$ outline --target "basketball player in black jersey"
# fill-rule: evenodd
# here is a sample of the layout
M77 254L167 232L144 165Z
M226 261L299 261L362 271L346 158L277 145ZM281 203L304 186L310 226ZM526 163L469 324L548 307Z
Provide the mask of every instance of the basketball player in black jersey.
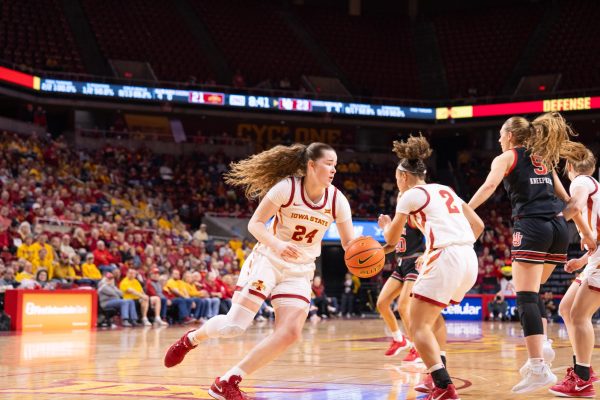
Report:
M527 393L556 382L556 378L543 358L545 337L539 293L540 285L547 280L556 266L565 263L569 239L566 221L561 213L569 197L556 173L555 169L561 157L561 148L570 141L570 136L575 135L559 113L545 113L531 122L521 117L512 117L505 122L500 131L500 142L503 153L494 159L486 181L468 203L474 210L490 197L502 180L510 198L512 208L513 228L512 260L513 280L517 293L517 307L525 338L529 359L521 369L522 380L511 389L515 393ZM580 216L573 218L583 233L582 243L595 250L596 244L591 232ZM549 356L553 358L553 350Z
M395 316L391 309L391 305L394 299L398 298L398 310L406 331L409 332L408 319L408 303L413 285L418 276L417 265L417 258L423 254L425 247L425 243L423 235L413 222L411 217L405 227L405 231L395 249L398 265L383 287L378 297L377 307L391 333L393 338L389 348L384 355L390 357L398 355L402 350L411 348L403 362L408 363L418 363L422 361L418 353L411 342L400 330Z

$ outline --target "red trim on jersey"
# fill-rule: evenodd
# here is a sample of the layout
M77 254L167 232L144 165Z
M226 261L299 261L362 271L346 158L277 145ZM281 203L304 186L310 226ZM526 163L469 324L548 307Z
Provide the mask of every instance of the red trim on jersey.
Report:
M282 206L280 207L285 208L291 205L294 197L295 191L295 179L294 177L290 177L292 186L291 189L291 193L288 202L282 205Z
M452 300L450 302L451 305L455 305L460 304L460 301L456 301Z
M447 307L447 305L425 296L414 293L410 293L412 294L410 296L423 301L443 308Z
M435 240L434 235L432 228L430 228L429 238L430 240L430 244L429 248L432 249L436 248L435 247L434 244Z
M310 300L309 300L303 296L294 294L277 294L271 296L271 300L274 300L278 298L293 298L302 300L309 304L310 304Z
M590 197L593 196L598 190L598 184L594 178L590 176L585 176L592 180L593 184L594 182L595 190L589 195Z
M430 196L428 192L423 187L419 186L416 186L413 188L420 189L426 194L427 198L425 204L418 209L414 211L410 212L410 214L416 214L420 212L429 204L430 200Z
M506 176L510 175L516 166L518 159L518 154L515 148L510 149L512 150L514 157L512 164L509 169L505 174L504 176L506 177Z
M235 291L241 291L243 288L243 286L236 286L234 290Z
M428 260L426 265L430 265L434 262L440 257L442 252L440 250L439 253L438 253L433 256Z
M336 202L337 192L338 192L337 188L334 188L334 191L332 203L332 214L334 221L336 218Z
M588 284L588 288L591 290L595 291L600 292L600 288L592 286L589 285L589 282Z
M302 179L301 177L301 184L300 188L301 192L301 197L305 205L314 210L319 210L323 208L324 208L327 203L329 190L325 190L324 200L322 204L320 205L314 206L310 204L309 203L305 198L304 193L304 188L303 184L304 180L304 176Z
M249 289L249 293L263 299L264 300L266 300L267 297L263 294L262 293L252 289Z

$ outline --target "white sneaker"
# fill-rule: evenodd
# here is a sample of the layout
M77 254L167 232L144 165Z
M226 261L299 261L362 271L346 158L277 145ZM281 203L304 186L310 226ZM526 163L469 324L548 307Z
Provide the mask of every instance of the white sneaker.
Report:
M526 393L534 391L549 385L554 385L557 381L557 377L552 372L546 363L536 365L530 364L526 370L525 375L521 381L512 388L512 393Z
M152 326L152 325L147 318L143 318L142 321L142 325L145 326Z
M552 347L552 345L553 341L551 339L547 339L543 344L543 357L545 362L549 365L551 365L551 364L555 358L555 352Z
M157 326L169 326L169 324L165 321L160 318L155 318L154 323Z
M531 364L528 359L524 365L520 368L519 373L522 378L525 377L526 374L528 370L531 365Z

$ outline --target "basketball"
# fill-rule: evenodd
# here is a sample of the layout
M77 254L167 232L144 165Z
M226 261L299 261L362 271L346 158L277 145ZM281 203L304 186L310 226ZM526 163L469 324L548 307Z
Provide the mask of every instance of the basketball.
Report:
M361 278L369 278L379 273L382 269L385 263L385 254L382 245L371 237L367 236L365 237L361 237L351 242L345 253L345 263L349 271L354 275Z

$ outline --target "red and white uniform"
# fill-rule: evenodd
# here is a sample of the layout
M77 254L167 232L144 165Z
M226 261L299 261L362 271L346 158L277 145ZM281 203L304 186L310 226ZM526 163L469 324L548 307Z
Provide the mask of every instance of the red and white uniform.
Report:
M239 289L263 300L270 296L276 308L281 299L295 299L297 303L307 307L310 303L311 283L315 269L315 259L320 255L322 238L333 222L342 223L351 219L351 209L345 196L332 185L327 188L322 198L314 204L308 197L303 186L303 178L292 177L282 180L270 189L266 196L271 201L280 207L268 229L278 239L296 244L302 256L293 260L284 260L271 249L262 243L256 245L242 267L237 285Z
M425 236L427 250L422 268L412 290L413 297L444 307L451 303L459 303L467 291L471 289L476 281L478 270L478 264L477 257L473 249L475 239L470 225L462 210L464 202L450 187L438 184L417 185L405 192L398 201L396 212L413 216L416 223Z
M572 197L575 188L583 188L588 194L588 198L586 206L582 211L582 215L584 219L588 224L592 232L597 239L598 235L598 230L600 227L600 184L593 177L584 175L578 175L571 183L569 190ZM597 250L589 256L588 263L583 272L578 276L577 280L580 284L586 279L590 288L591 289L600 291L600 270L597 269L600 264L600 250Z

